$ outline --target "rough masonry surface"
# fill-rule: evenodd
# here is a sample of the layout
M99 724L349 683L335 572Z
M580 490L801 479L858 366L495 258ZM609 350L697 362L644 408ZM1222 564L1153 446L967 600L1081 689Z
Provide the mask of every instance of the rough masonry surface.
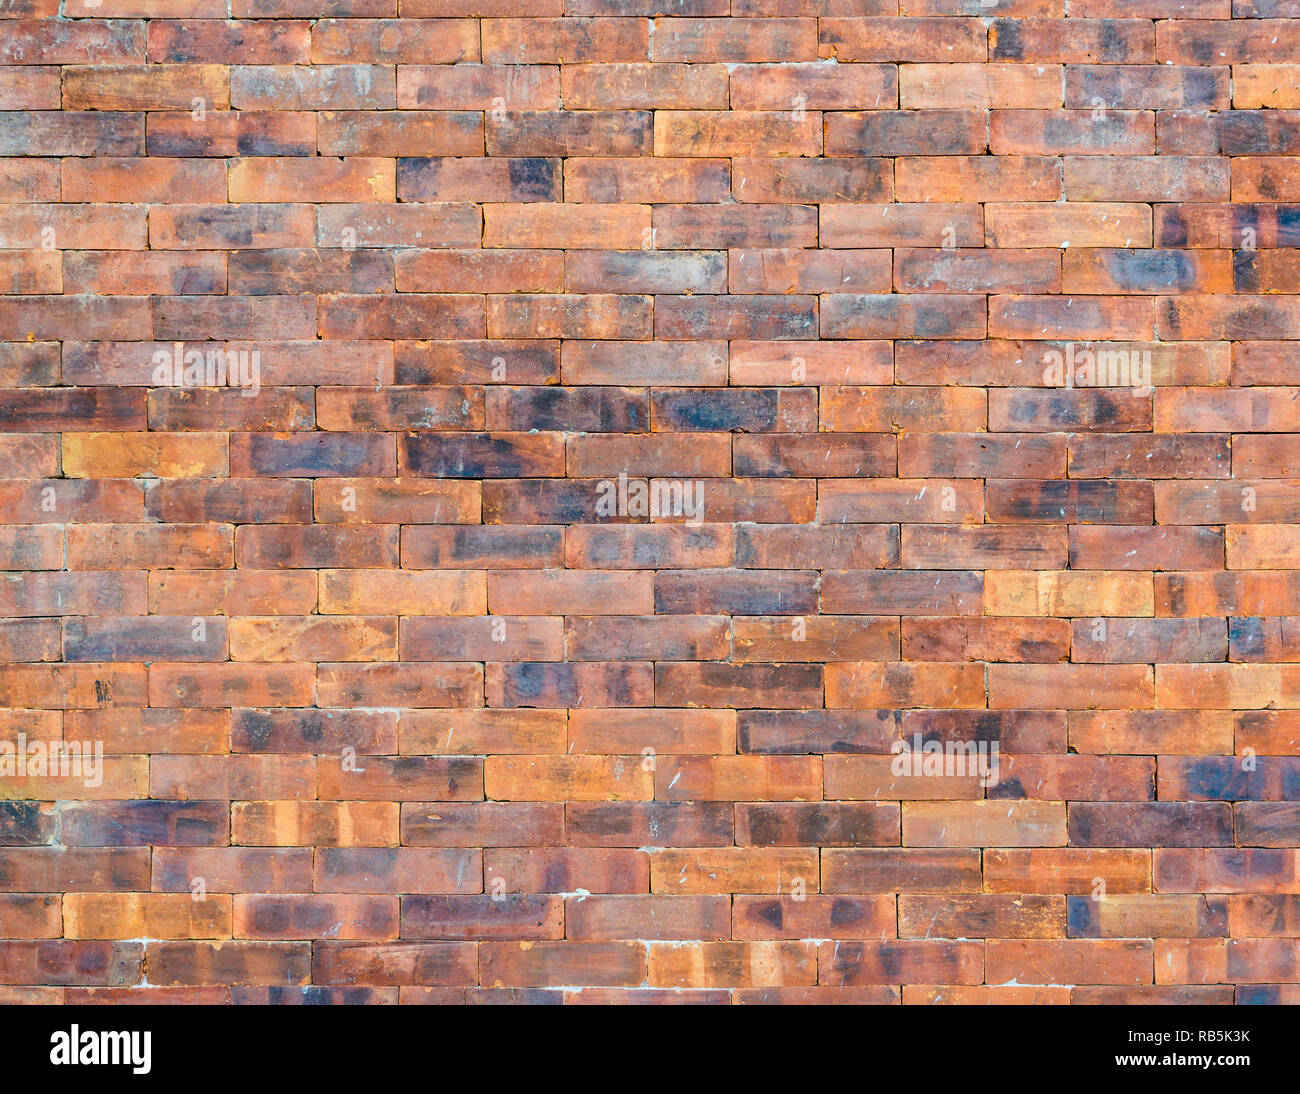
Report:
M0 0L0 737L0 1000L8 1002L1300 1003L1300 0Z

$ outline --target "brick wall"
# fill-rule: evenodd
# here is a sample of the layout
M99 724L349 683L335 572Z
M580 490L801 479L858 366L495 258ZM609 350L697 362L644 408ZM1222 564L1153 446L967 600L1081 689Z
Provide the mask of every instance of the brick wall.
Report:
M0 9L0 687L0 1000L21 1001L1300 1003L1300 30L1298 0L158 0L9 0Z

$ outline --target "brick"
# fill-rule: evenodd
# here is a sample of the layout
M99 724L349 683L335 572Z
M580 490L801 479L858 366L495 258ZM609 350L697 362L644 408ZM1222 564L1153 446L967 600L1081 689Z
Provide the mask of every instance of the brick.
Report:
M479 55L478 27L471 19L393 19L346 18L318 20L310 31L311 63L344 63L350 61L375 64L387 62L401 65L425 63L440 64L477 60ZM260 59L258 63L275 63ZM253 26L266 26L259 22Z
M897 611L925 615L973 614L979 612L983 594L984 575L971 572L902 572L898 573L859 571L828 572L824 579L824 598L828 608L836 611L881 614Z
M1233 85L1232 104L1234 108L1253 108L1294 109L1300 101L1296 80L1300 72L1300 67L1295 64L1248 64L1233 65ZM1263 59L1262 53L1251 53L1250 59Z
M231 749L235 752L264 753L293 753L306 751L309 743L340 749L347 743L360 748L367 754L394 751L396 740L396 718L380 712L306 711L244 709L232 713L231 724Z
M569 843L581 846L640 847L666 843L670 840L700 846L721 847L730 846L733 838L732 806L730 802L594 802L569 804L564 811Z
M736 248L766 246L790 249L813 246L817 235L817 218L815 209L803 205L775 206L768 204L739 204L728 208L694 205L656 207L654 211L654 228L650 240L655 246L666 249L704 246Z
M1233 739L1232 718L1223 712L1163 711L1133 711L1120 715L1071 711L1069 732L1072 747L1078 752L1121 753L1208 754L1231 751Z
M977 984L984 975L984 955L979 943L932 940L894 940L875 942L856 942L839 945L824 942L819 945L819 982L834 986L881 984L915 979L927 975L958 984Z
M247 64L304 64L308 62L310 30L305 22L230 21L196 18L192 19L158 19L147 24L147 55L151 62L187 63L196 62L224 64L233 60Z
M664 199L679 202L701 202L722 200L729 193L730 175L728 161L724 159L667 160L571 157L564 161L565 192L576 202L632 204ZM637 244L643 247L648 241L644 236Z
M691 987L756 987L812 984L816 974L816 950L811 942L767 942L731 941L691 943L670 947L652 946L650 952L649 976L652 983L676 988Z
M1013 979L1075 984L1142 984L1151 982L1153 965L1153 945L1150 941L1130 940L1084 940L1050 941L996 939L987 943L987 976L992 981L1002 983Z
M915 201L955 202L974 199L980 201L1005 198L1014 201L1054 201L1060 196L1061 170L1058 160L1038 157L1003 157L901 156L896 164L895 186L897 199L902 202Z
M682 389L655 392L650 409L655 430L672 432L717 431L794 433L808 427L812 420L813 401L810 392L749 388L722 392Z
M97 110L120 111L192 108L196 99L208 108L218 108L231 105L230 71L223 65L182 65L152 64L147 66L65 66L62 101L64 107L74 110Z
M896 288L904 292L973 292L980 291L1021 292L1058 291L1062 282L1057 256L1050 252L1031 250L1002 252L899 250L895 252L894 281Z
M404 700L403 705L419 707L476 707L482 700L483 676L480 666L449 663L398 663L321 664L318 670L318 696L326 705L364 708L376 706L379 698L387 696Z
M1255 848L1235 849L1160 849L1155 852L1154 873L1156 888L1161 892L1243 893L1282 894L1295 892L1298 884L1293 851Z
M934 661L1023 661L1049 663L1064 660L1069 652L1069 628L1057 620L970 620L959 618L936 618L932 620L907 620L902 633L903 652L909 660Z
M79 710L70 715L68 723L78 735L102 740L106 753L136 755L147 753L151 747L168 749L179 754L213 754L227 752L229 740L229 715L223 711L195 711L185 727L180 712L166 709L116 709ZM169 805L157 810L158 815L165 818L176 812L176 807ZM139 805L142 815L152 818L151 807L146 803Z
M563 264L561 254L553 251L521 252L491 252L469 250L401 252L395 258L395 275L398 291L437 292L456 287L486 292L515 291L559 291L563 281Z
M1008 295L989 298L988 333L994 337L1025 337L1047 333L1058 337L1089 341L1123 337L1133 340L1148 340L1156 333L1151 301L1142 298L1106 297L1070 298ZM1059 401L1060 397L1052 393L1051 398Z
M318 943L312 946L312 979L324 983L395 985L428 985L433 986L466 985L474 979L474 945L454 942L408 942L378 943L362 942Z
M491 195L495 201L559 200L559 183L563 176L560 160L538 157L497 158L407 157L397 160L397 188L400 201L417 201L423 198L447 201L476 201Z
M19 939L59 938L63 933L60 898L52 895L5 894L0 900L0 920L7 938Z
M826 116L825 152L829 156L857 155L878 156L922 156L943 157L940 166L950 157L980 154L987 146L988 123L985 111L962 107L927 109L903 109L895 111L834 112ZM927 194L922 200L934 200Z
M911 246L940 246L951 239L952 246L974 246L982 243L984 236L983 219L978 205L972 204L912 202L889 205L834 205L823 207L820 213L820 242L823 247L832 248Z
M483 22L481 31L484 59L491 62L511 61L526 64L545 62L615 62L647 58L649 49L649 27L645 21L631 18L611 18L595 19L578 17L556 19L540 18L527 20L489 19Z
M1151 850L1093 849L1018 849L985 851L987 892L1088 894L1094 892L1099 878L1108 894L1131 894L1151 892L1152 854Z
M1066 903L1061 897L1036 897L1014 898L998 894L983 895L904 896L899 899L898 928L900 938L1061 938L1066 932Z
M182 195L187 203L220 203L227 199L226 169L222 164L206 160L198 160L107 157L90 160L64 160L62 176L62 193L66 201L83 202L109 202L118 201L167 203Z
M145 146L149 155L210 157L231 156L240 154L312 156L316 149L316 115L305 111L287 111L280 113L272 110L232 111L207 112L199 121L192 112L152 111L146 115Z
M389 846L397 843L397 810L394 803L366 802L236 802L231 805L231 835L233 843L255 846Z
M1071 806L1070 825L1071 842L1082 846L1150 846L1229 845L1232 839L1232 822L1227 806L1177 801L1161 801L1152 803L1128 804L1084 804Z
M403 938L458 941L523 938L534 940L562 938L564 902L560 897L536 896L517 897L508 896L503 900L479 896L408 896L401 899L401 927Z
M1174 567L1194 570L1212 568L1222 561L1223 538L1213 529L1168 529L1080 526L1070 530L1071 566L1078 569L1162 570Z
M25 199L40 202L50 202L57 199L60 187L58 163L53 160L27 159L6 161L0 168L0 195L7 202Z
M725 941L730 933L730 901L724 896L689 896L596 895L587 897L570 897L565 902L565 919L574 939L585 941L610 941L628 939L643 929L638 925L649 919L651 941L696 940ZM670 969L659 963L660 975L670 975Z
M602 660L611 656L611 648L619 651L620 659L637 660L656 655L665 660L716 660L724 655L729 645L729 629L724 617L676 618L636 617L612 619L604 617L570 617L565 624L565 646L575 660Z
M989 796L995 798L1053 800L1148 800L1152 795L1153 777L1152 762L1142 757L1006 756L999 767L997 788L990 786Z
M823 889L828 893L877 893L896 892L900 889L922 892L946 892L977 891L980 887L979 853L974 851L954 851L923 849L908 850L880 849L827 850L823 855Z
M1053 209L1050 217L1044 217L1040 203L990 203L985 205L988 225L988 242L994 247L1060 247L1068 244L1072 247L1138 247L1150 244L1152 238L1151 215L1147 206L1130 203L1082 203L1072 207L1068 204ZM1023 133L1022 123L1017 122L1016 129Z
M1070 442L1069 464L1072 475L1088 477L1101 474L1121 478L1227 478L1228 440L1227 436L1148 435L1148 437L1118 438L1113 436L1079 437Z
M495 296L488 298L487 333L492 338L514 338L529 334L552 338L587 338L638 339L648 336L652 325L651 307L648 298L634 295L599 294L575 295L561 296L519 295L509 297Z
M431 757L367 757L364 770L353 771L346 761L323 757L318 764L318 794L323 799L388 800L393 797L440 801L475 800L481 797L481 764L476 759Z
M982 61L986 59L987 50L983 25L974 19L906 18L829 18L819 21L820 56L845 61Z
M1217 615L1219 602L1228 610L1259 615L1290 603L1295 594L1294 581L1289 571L1270 573L1238 573L1160 574L1157 605L1161 615L1171 615L1175 607L1191 616ZM1283 612L1291 609L1283 606Z
M412 156L427 153L454 155L477 155L481 152L483 136L482 116L473 112L441 112L436 114L398 111L372 112L341 110L318 114L317 143L320 152L348 156ZM393 164L383 161L382 170L374 172L372 186L388 192L387 177Z
M763 796L796 801L819 797L822 787L821 766L814 758L738 756L668 758L655 763L656 798L663 800L731 800L753 796L757 790L763 790Z
M861 938L868 935L884 940L896 930L896 915L893 897L837 897L812 895L804 900L773 897L739 895L733 898L733 932L742 939Z
M813 575L797 571L774 571L764 574L750 572L696 571L660 571L654 582L655 609L661 613L690 613L725 611L737 614L766 614L795 615L813 610L815 593Z
M653 852L651 858L651 888L654 893L692 894L742 893L776 895L796 884L794 878L803 878L806 884L819 875L816 852L769 849L708 848L687 852L669 850Z
M648 570L659 564L716 566L729 564L734 554L731 530L717 527L660 526L601 527L575 526L566 537L566 556L571 567L582 568Z
M555 804L480 802L427 802L423 803L402 803L401 837L409 846L474 847L484 844L510 846L522 844L535 837L543 838L545 842L560 842L564 808ZM527 839L517 836L516 831L527 831Z
M1068 201L1142 202L1147 201L1221 201L1227 199L1230 185L1229 161L1212 157L1133 157L1127 160L1130 167L1120 178L1113 174L1104 160L1093 157L1067 155L1064 159L1064 193Z
M0 302L0 339L45 340L57 325L66 330L71 327L84 337L105 339L126 338L142 339L150 333L150 310L145 298L128 297L60 296L31 295L7 298Z
M229 571L160 571L151 575L148 593L149 603L155 610L195 611L214 614L270 613L301 614L312 611L316 604L316 582L314 574L266 570L245 570L237 575Z
M648 800L652 797L654 777L639 761L620 757L572 756L571 757L491 757L485 768L487 794L492 799L533 801L550 800L550 793L562 790L561 797L574 801Z
M176 939L216 939L232 937L231 897L216 896L202 901L194 901L190 894L71 894L65 901L64 908L66 936L70 938L115 939L119 929L125 929L137 937Z
M481 856L479 851L412 848L342 847L324 849L317 858L314 876L316 891L335 893L477 893L482 891Z
M653 22L654 33L650 55L654 61L703 62L783 62L812 60L817 56L816 22L806 18L773 18L757 21L741 18L718 19L660 18Z
M1029 66L1001 64L945 64L923 63L899 65L899 101L901 107L927 109L950 107L975 108L1059 108L1062 104L1060 67L1050 65Z
M533 891L576 892L581 889L594 893L642 893L648 888L649 866L646 852L624 849L609 850L581 848L553 849L518 849L492 850L484 858L484 874L490 886L507 891Z
M86 618L69 622L63 637L63 656L68 661L110 662L115 661L215 661L223 659L227 652L227 629L225 620L220 618L151 616L116 618L110 617Z
M336 567L346 563L360 567L397 565L397 528L391 528L380 538L359 534L357 529L333 526L281 525L277 526L249 526L240 530L237 543L237 557L241 566L294 569L301 568Z
M0 151L5 155L91 156L96 155L128 156L141 154L144 142L144 116L128 111L0 111Z
M950 569L983 568L1051 568L1063 564L1066 552L1065 536L1051 534L1051 529L1008 529L996 534L960 526L942 525L929 526L919 525L903 527L901 557L907 568Z
M1145 709L1154 705L1154 680L1146 666L1134 665L1097 666L1083 665L1009 665L995 664L988 667L989 706L1004 709L1033 707L1045 691L1063 686L1079 689L1072 700L1079 709Z
M905 479L892 482L862 483L851 480L832 480L821 487L819 505L824 519L840 523L857 523L861 516L868 513L893 521L915 520L968 522L978 517L982 510L982 501L970 480L950 480L944 481ZM972 406L972 401L953 398L941 398L930 400L914 399L908 409L919 409L929 403L948 408L961 405ZM890 407L867 408L859 396L852 410L878 413Z
M893 295L828 296L821 315L820 330L824 336L832 338L906 338L929 337L963 338L982 337L988 328L987 311L983 300L951 295Z
M1176 109L1221 109L1227 107L1229 95L1229 69L1225 66L1218 67L1173 65L1166 62L1159 65L1126 65L1121 68L1104 65L1072 65L1065 70L1065 105L1079 108L1102 105L1106 108L1163 110Z
M970 707L984 705L984 675L982 667L976 665L936 663L896 664L877 662L848 662L828 665L826 673L827 707L869 708L894 705L894 701L906 706Z
M891 160L880 158L808 158L793 160L774 158L733 157L732 194L738 201L752 200L761 202L788 201L807 203L826 201L867 202L887 199L892 195L893 177ZM706 166L708 161L689 160L688 165ZM832 128L836 115L830 115L827 125Z
M485 984L499 987L539 983L543 986L561 986L577 980L595 987L631 987L645 982L647 974L647 958L644 943L627 942L537 943L491 942L483 944L480 955L480 974Z
M886 109L897 106L899 94L899 77L894 65L859 64L833 67L814 62L800 62L790 52L778 58L782 63L779 68L754 64L739 64L731 70L730 104L733 109L750 110L777 110L798 107L800 99L805 108L817 110L853 110ZM662 20L658 26L671 25L670 21ZM697 108L710 104L692 104Z
M63 285L69 291L82 292L138 294L165 293L176 290L190 294L223 292L227 286L225 256L211 252L189 256L166 252L153 253L143 260L124 261L120 251L83 252L66 252L63 262ZM147 375L141 365L141 375Z
M636 111L623 114L612 111L591 111L576 113L540 110L521 111L506 108L498 114L489 114L486 124L486 147L489 155L535 157L555 156L622 157L650 154L656 131L649 111Z
M296 665L274 667L259 665L237 665L230 663L218 663L195 669L181 665L153 665L150 674L150 706L228 706L232 696L237 695L243 700L267 705L277 703L304 706L312 690L314 675L308 667Z
M207 296L170 297L160 301L154 312L153 336L162 340L255 339L269 336L272 331L288 337L308 337L316 323L315 301L309 295L287 296L217 297Z
M310 205L242 204L234 206L173 205L153 209L150 213L150 247L154 249L228 248L237 249L284 247L310 247L313 241L313 213Z
M974 768L956 774L951 782L938 782L915 770L899 773L896 764L888 756L838 756L826 758L824 775L825 793L831 799L878 801L946 797L968 799L978 797L981 792L980 780Z
M123 985L137 982L140 974L143 948L139 943L132 943L80 940L50 940L46 941L9 941L0 943L0 970L6 979L15 984L86 985Z
M142 23L94 20L67 25L35 18L22 18L6 24L12 35L9 45L0 57L6 65L35 63L32 58L39 55L43 64L111 64L133 60L144 61L145 29Z
M623 109L726 109L728 105L728 71L722 64L693 64L620 62L608 58L602 63L567 63L560 70L562 98L571 109L593 109L612 107Z
M290 65L258 66L232 66L230 70L230 104L238 110L275 109L311 110L328 109L392 109L395 105L395 71L392 66L343 64L314 66Z
M290 797L312 795L317 785L315 768L309 757L245 756L171 756L150 767L150 795L167 800L189 800L193 789L201 788L200 794L220 799Z
M789 114L772 111L683 111L663 110L654 112L653 151L656 156L723 157L754 155L760 151L766 155L811 156L820 155L822 148L820 113L808 113L802 121L791 121Z

